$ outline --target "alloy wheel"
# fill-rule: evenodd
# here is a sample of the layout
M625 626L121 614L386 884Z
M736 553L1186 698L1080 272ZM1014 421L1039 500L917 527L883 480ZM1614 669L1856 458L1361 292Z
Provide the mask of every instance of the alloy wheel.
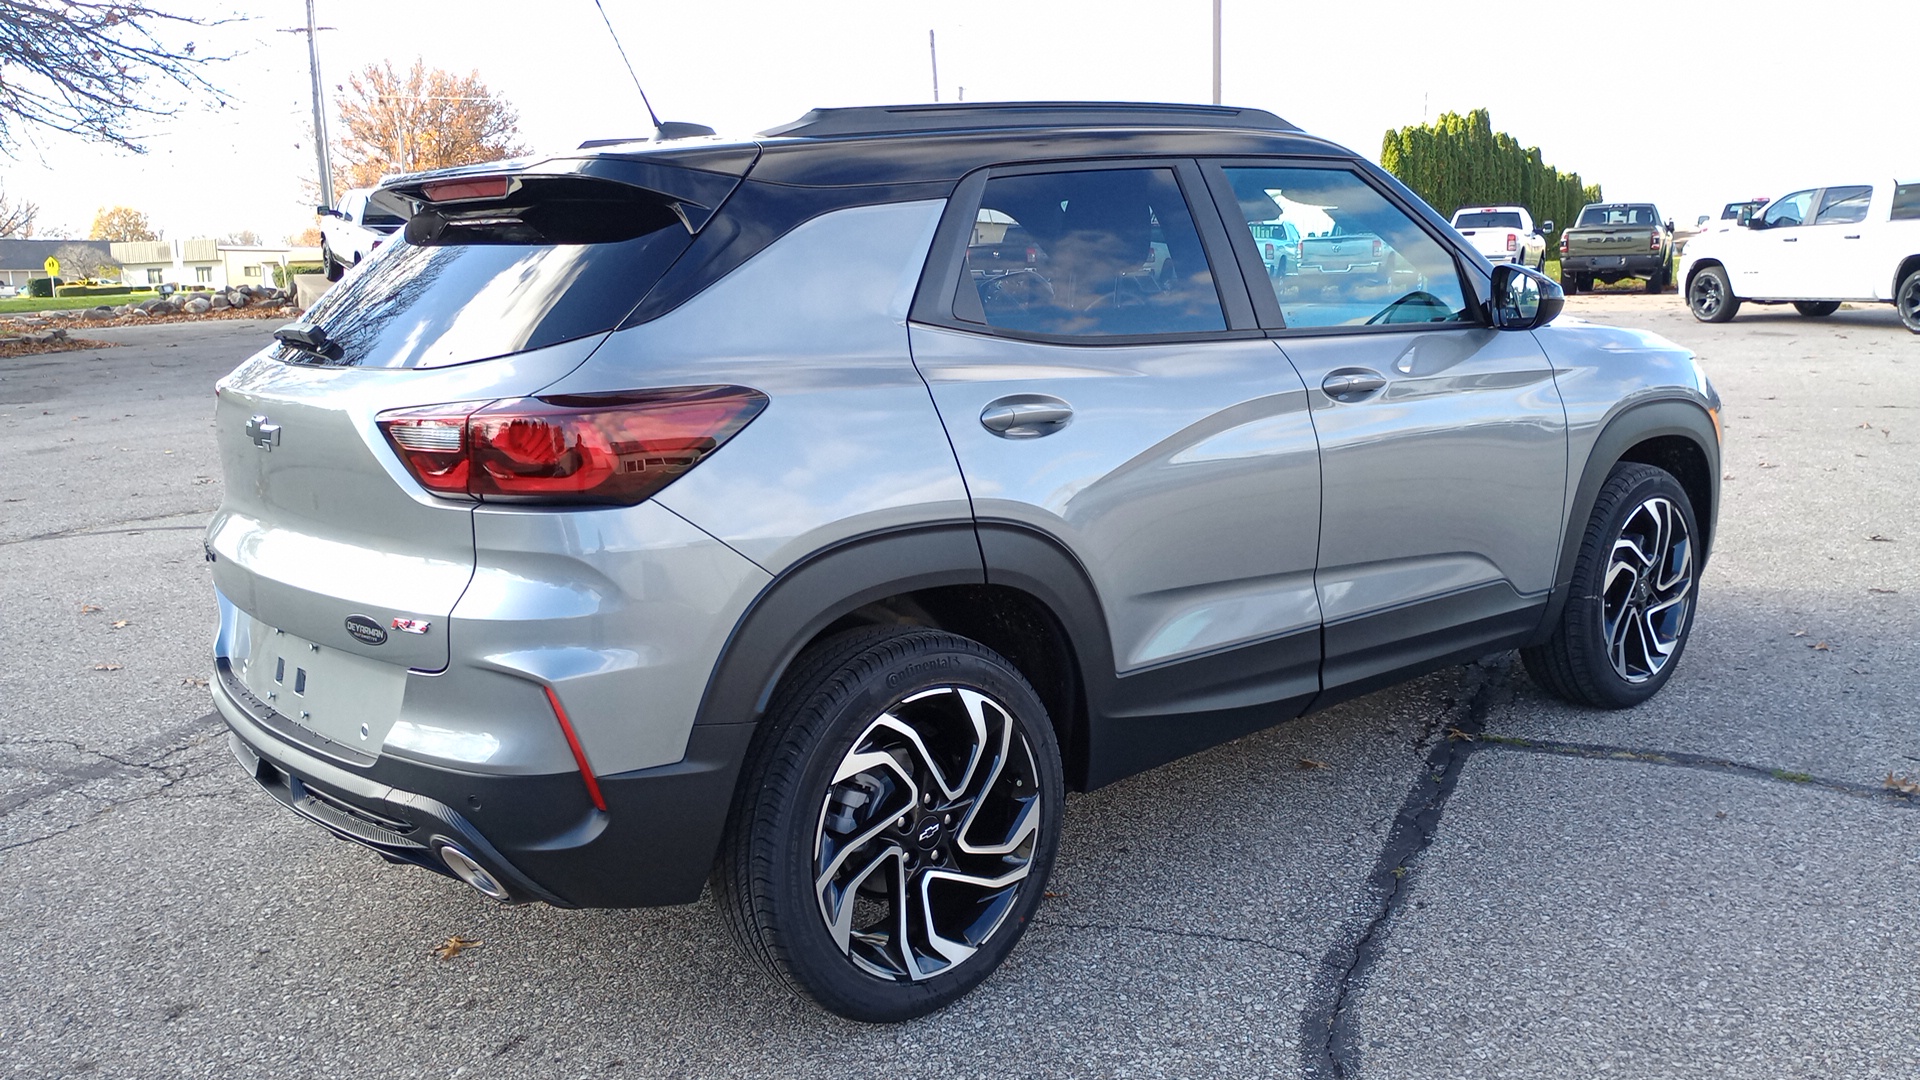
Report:
M1910 327L1920 327L1920 273L1908 275L1900 290L1896 301L1898 310L1904 322Z
M1670 499L1658 495L1643 502L1628 515L1612 547L1602 589L1601 619L1608 657L1616 673L1630 683L1641 683L1663 670L1680 645L1691 602L1694 568L1692 541L1683 515Z
M1727 299L1718 278L1709 273L1701 273L1696 275L1689 289L1689 301L1695 313L1702 318L1710 318L1718 312Z
M836 947L865 973L892 981L921 981L963 963L999 929L1028 878L1041 833L1042 807L1034 753L1021 726L1004 704L966 687L939 687L911 695L880 714L858 736L834 772L817 821L813 870L820 915Z

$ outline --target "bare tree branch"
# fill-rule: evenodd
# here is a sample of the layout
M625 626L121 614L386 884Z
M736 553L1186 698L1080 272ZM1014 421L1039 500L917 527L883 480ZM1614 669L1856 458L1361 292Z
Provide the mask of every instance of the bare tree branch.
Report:
M24 199L17 202L10 201L4 192L0 192L0 238L30 238L33 234L39 208L36 203Z
M174 115L164 84L171 84L181 96L221 99L221 92L203 73L227 57L203 55L192 40L175 44L176 34L243 20L168 13L143 3L114 0L0 0L0 153L9 156L30 127L47 127L136 152L145 152L129 125L134 119Z

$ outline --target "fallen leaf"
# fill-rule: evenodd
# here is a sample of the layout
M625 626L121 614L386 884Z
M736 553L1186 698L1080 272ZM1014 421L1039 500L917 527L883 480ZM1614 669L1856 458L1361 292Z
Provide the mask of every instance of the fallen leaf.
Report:
M123 665L116 662L100 662L93 665L93 670L100 671L115 671L122 670Z
M1808 636L1808 631L1802 629L1791 632L1791 636L1797 638Z
M475 939L468 939L455 935L449 937L440 945L433 950L434 954L443 960L451 959L459 955L465 950L479 947L483 945L482 941Z
M110 624L112 629L120 629L125 628L130 624L130 620L124 619L119 619Z
M1327 769L1331 767L1328 763L1308 758L1300 758L1298 761L1298 767L1304 770L1312 770Z
M1447 731L1447 736L1450 741L1475 741L1475 736L1457 727L1452 727Z
M85 614L97 613L103 610L100 606L83 603L80 608L80 613Z
M1866 539L1873 542L1892 542L1892 538L1877 533L1869 535Z
M208 684L208 679L204 677L197 677L189 676L182 679L181 686L206 687Z
M1867 422L1863 422L1858 426L1861 428L1870 430L1875 429L1875 425L1869 421Z
M1773 469L1778 467L1776 463L1763 462L1758 463L1758 467L1764 469Z
M1808 645L1808 648L1818 651L1831 651L1830 645L1824 641Z
M1886 788L1911 795L1920 795L1920 782L1905 776L1897 776L1890 771L1882 783Z

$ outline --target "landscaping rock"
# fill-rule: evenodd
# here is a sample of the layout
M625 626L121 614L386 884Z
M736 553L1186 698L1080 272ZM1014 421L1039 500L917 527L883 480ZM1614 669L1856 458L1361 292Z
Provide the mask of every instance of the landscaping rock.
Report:
M210 304L211 310L218 311L225 310L232 306L226 294L215 294L208 303Z
M186 302L184 310L191 314L203 314L210 310L212 306L211 301L203 297L197 296Z

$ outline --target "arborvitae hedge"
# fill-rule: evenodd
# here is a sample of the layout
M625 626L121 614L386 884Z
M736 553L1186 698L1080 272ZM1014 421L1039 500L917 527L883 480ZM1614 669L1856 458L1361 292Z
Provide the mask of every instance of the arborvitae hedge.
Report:
M1461 207L1480 205L1525 205L1537 224L1553 220L1556 230L1547 237L1550 257L1556 254L1559 234L1572 225L1582 207L1603 198L1599 184L1584 185L1578 173L1564 173L1543 163L1539 147L1523 147L1505 132L1493 132L1487 109L1475 109L1466 115L1446 113L1432 123L1389 130L1383 137L1381 164L1448 219Z

